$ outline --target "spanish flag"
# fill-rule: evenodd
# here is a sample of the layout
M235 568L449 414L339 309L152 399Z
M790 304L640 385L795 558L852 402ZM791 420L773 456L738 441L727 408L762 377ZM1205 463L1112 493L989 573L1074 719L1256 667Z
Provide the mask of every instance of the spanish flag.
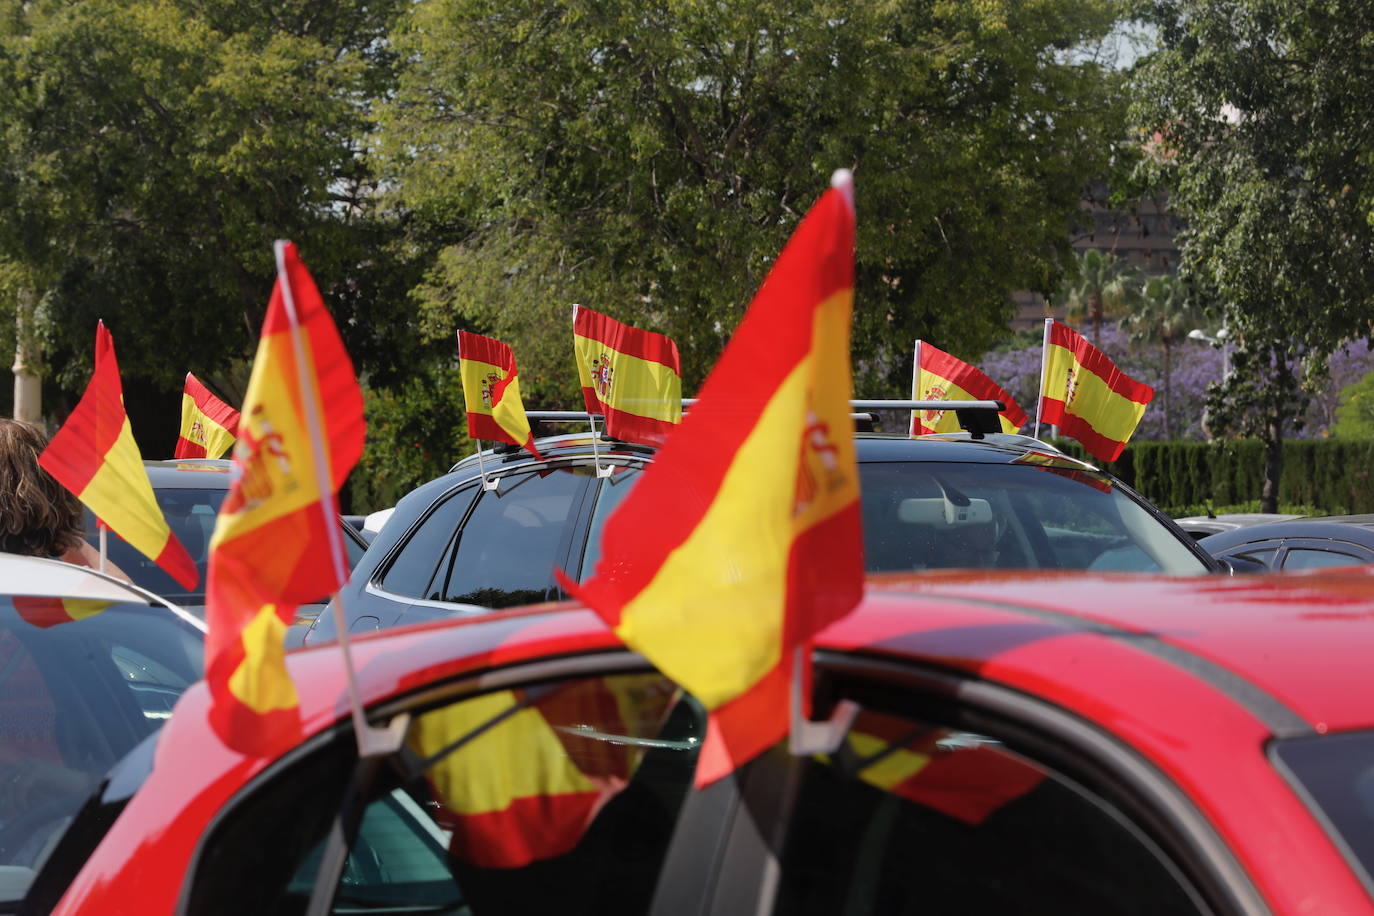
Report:
M236 438L240 414L213 394L189 371L186 376L182 401L182 419L180 433L173 458L219 458L233 445Z
M520 394L518 376L513 352L508 345L491 338L460 330L458 334L460 372L468 424L468 433L471 438L520 445L539 459Z
M284 634L296 607L332 593L346 580L348 569L338 522L336 492L361 454L364 432L362 395L351 363L314 283L291 242L276 242L278 277L264 321L246 395L233 459L239 472L221 508L211 541L207 593L206 679L215 698L209 721L224 742L244 753L271 757L299 737L298 697L284 667Z
M839 172L788 242L706 382L697 403L605 527L601 559L592 578L579 586L562 577L564 587L596 609L625 642L699 699L709 711L708 728L696 775L701 786L725 775L783 737L788 732L794 655L809 659L809 641L820 629L848 613L863 594L863 561L858 478L849 403L852 385L849 348L853 285L854 212L849 172Z
M83 396L39 458L39 464L83 502L103 524L156 563L190 592L200 579L194 562L171 530L157 502L129 422L122 396L122 386L111 333L100 321L97 327L94 372Z
M1002 402L1006 408L998 414L1002 432L1016 434L1027 421L1027 415L1011 396L980 370L921 340L917 340L915 345L912 400L989 400ZM957 432L960 428L957 417L952 410L912 411L911 435L930 433Z
M634 328L585 307L574 305L574 346L585 404L589 413L604 415L607 434L624 441L660 445L681 420L681 374L679 354L674 340L663 335Z
M47 628L84 619L96 615L115 603L107 600L14 595L10 600L18 615L29 624L41 628Z
M1154 394L1153 388L1126 375L1104 354L1076 332L1057 321L1048 323L1040 416L1041 423L1058 426L1061 433L1077 440L1097 459L1106 462L1116 460L1124 449Z

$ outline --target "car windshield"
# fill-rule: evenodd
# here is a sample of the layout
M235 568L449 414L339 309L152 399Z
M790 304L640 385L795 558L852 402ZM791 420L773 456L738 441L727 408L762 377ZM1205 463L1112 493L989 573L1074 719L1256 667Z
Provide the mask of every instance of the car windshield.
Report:
M35 875L54 848L72 818L111 767L166 720L181 693L202 675L203 644L200 631L165 608L79 599L0 596L0 902L21 900Z
M1040 455L1045 461L1003 464L919 462L873 462L860 464L866 561L869 571L915 571L940 568L1032 568L1147 571L1199 576L1209 568L1169 527L1107 476Z
M1343 849L1358 874L1374 875L1374 732L1327 735L1309 738L1298 738L1275 742L1272 748L1273 757L1318 815L1318 819L1333 836L1337 846Z
M174 488L162 487L155 490L157 500L171 529L189 553L200 575L195 591L189 592L151 559L146 557L112 531L107 536L107 549L110 560L130 577L136 585L181 605L203 605L209 542L220 506L228 492L227 488ZM99 542L94 516L86 510L86 539L97 547Z

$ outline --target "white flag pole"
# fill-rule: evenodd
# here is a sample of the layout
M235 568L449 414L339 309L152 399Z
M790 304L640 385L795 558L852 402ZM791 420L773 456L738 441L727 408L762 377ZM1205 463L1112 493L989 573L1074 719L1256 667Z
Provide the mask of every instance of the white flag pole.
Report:
M911 395L912 401L921 400L921 393L919 389L922 340L918 338L915 342ZM909 436L915 436L918 432L918 423L919 411L912 410L911 415Z
M276 240L274 247L284 307L287 313L301 399L312 450L314 472L321 497L318 503L323 519L336 581L346 581L348 574L328 454L314 373L305 368L314 364L307 360L294 294L285 263L285 240ZM374 728L367 723L363 710L347 633L347 624L340 593L336 591L332 597L337 632L345 668L347 687L360 758L392 753L399 747L408 726L408 716L396 716L386 728Z
M1052 318L1045 318L1044 329L1042 344L1042 364L1039 396L1037 400L1034 433L1033 437L1038 439L1040 435L1041 417L1043 406L1043 402L1047 385L1048 357L1048 350L1053 320Z
M98 521L99 541L99 571L103 573L107 572L107 551L108 529L104 522Z

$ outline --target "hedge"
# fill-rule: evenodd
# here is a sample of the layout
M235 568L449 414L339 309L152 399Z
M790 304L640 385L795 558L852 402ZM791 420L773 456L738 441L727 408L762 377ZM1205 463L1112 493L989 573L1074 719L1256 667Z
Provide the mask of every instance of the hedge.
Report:
M1064 451L1098 465L1116 475L1172 516L1200 514L1209 506L1237 506L1259 501L1263 479L1263 444L1257 440L1232 439L1215 441L1141 442L1129 445L1118 461L1104 464L1093 459L1075 442L1065 440L1055 443ZM1328 514L1374 513L1374 440L1311 439L1285 441L1279 493L1280 505L1309 507Z

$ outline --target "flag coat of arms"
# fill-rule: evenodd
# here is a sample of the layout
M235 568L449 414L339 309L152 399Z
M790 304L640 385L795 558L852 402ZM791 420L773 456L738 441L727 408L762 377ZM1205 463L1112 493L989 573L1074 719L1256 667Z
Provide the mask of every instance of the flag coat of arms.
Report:
M207 595L206 679L214 697L210 722L225 743L243 752L267 757L292 744L300 732L297 695L284 666L284 634L296 607L334 592L348 576L334 496L362 452L364 433L362 397L353 368L312 278L290 242L277 242L278 276L263 325L245 400L233 458L237 475L223 504L211 540Z
M219 458L234 445L241 414L213 394L189 371L186 376L182 401L181 427L173 458L177 459L190 458Z
M660 445L681 420L681 377L680 358L675 342L667 336L631 327L586 307L574 305L574 348L587 412L604 415L607 434L624 441Z
M523 447L537 458L539 454L534 445L531 431L520 394L518 376L513 352L509 346L492 338L460 330L458 334L460 369L469 434L470 438L506 443Z
M697 768L698 785L718 779L782 738L788 731L794 661L821 628L851 611L863 593L863 562L858 479L849 404L852 385L849 349L853 278L854 219L851 184L842 174L804 218L765 281L702 390L700 398L605 527L601 559L592 578L578 587L562 576L563 586L599 612L622 639L699 699L709 711L707 736Z
M94 372L83 396L39 458L40 465L84 503L103 524L167 572L190 593L200 580L196 565L169 526L156 498L126 413L112 336L101 321L97 327Z
M989 400L1002 402L1006 408L998 414L1001 428L1004 433L1017 433L1028 419L1025 412L1008 393L980 370L919 339L915 347L912 400ZM950 410L912 411L912 435L931 433L957 432L961 429L956 414Z
M1040 418L1041 423L1058 426L1061 433L1077 440L1097 459L1105 462L1116 460L1124 449L1154 394L1153 388L1130 377L1085 338L1065 325L1054 321L1047 335Z

